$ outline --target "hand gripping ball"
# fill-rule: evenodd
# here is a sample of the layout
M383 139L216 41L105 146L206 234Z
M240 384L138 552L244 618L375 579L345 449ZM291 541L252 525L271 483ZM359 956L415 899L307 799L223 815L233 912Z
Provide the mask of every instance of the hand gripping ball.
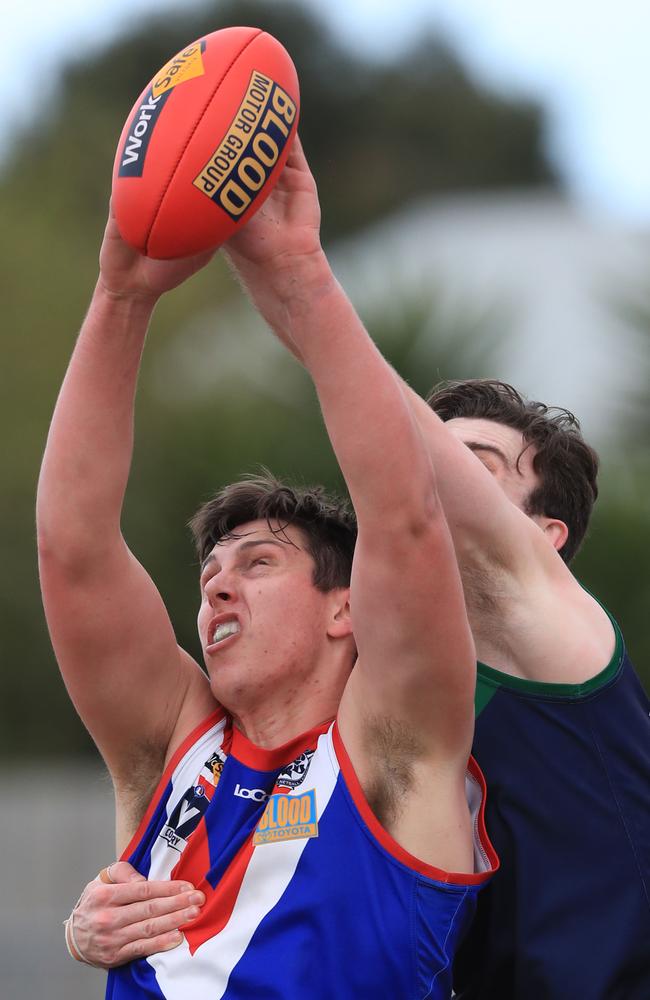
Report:
M216 31L185 47L159 71L137 100L125 124L118 145L113 171L112 202L121 237L141 252L153 258L182 257L219 246L245 224L269 195L286 161L296 131L299 113L299 88L296 70L287 52L275 38L258 28L236 27Z

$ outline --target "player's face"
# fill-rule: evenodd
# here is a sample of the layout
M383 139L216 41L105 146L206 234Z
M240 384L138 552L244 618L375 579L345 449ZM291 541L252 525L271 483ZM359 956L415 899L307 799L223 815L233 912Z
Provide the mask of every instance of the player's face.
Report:
M290 695L311 677L314 664L323 655L334 597L318 590L313 583L314 564L301 531L290 526L278 533L271 531L265 519L247 523L237 528L236 536L217 544L204 562L200 579L201 603L198 618L198 630L214 696L233 711L252 698L257 701L282 691Z
M534 448L526 446L519 431L491 420L460 417L451 419L444 424L451 433L471 449L497 481L513 504L527 513L527 500L532 492L539 484L539 477L533 469Z

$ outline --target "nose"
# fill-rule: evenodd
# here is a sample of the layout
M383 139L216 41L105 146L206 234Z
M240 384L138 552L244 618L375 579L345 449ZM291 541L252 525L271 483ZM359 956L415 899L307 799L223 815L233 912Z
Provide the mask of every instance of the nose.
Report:
M231 602L236 598L236 590L235 581L233 575L222 568L219 572L213 575L206 585L205 590L209 604L213 607L217 607L220 603Z

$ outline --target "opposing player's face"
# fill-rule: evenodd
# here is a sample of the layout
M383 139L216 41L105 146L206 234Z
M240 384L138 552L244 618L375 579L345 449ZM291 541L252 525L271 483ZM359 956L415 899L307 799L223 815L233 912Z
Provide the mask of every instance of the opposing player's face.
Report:
M236 536L217 544L204 562L200 579L201 603L198 618L198 627L206 665L215 697L233 711L253 697L256 702L281 690L289 696L312 678L315 664L321 659L327 643L332 611L337 599L336 592L322 593L313 584L314 564L301 531L290 526L278 533L272 532L265 520L248 522L237 528Z
M497 481L513 504L527 513L527 500L532 492L539 484L539 477L533 469L534 447L527 447L520 432L512 428L491 420L461 417L448 420L445 426L475 454Z

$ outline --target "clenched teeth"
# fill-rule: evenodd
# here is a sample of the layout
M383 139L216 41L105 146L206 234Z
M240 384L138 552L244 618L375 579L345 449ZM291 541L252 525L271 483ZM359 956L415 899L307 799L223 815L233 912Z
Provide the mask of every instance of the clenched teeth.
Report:
M216 627L212 639L212 643L217 643L232 635L240 632L239 623L235 620L219 623Z

